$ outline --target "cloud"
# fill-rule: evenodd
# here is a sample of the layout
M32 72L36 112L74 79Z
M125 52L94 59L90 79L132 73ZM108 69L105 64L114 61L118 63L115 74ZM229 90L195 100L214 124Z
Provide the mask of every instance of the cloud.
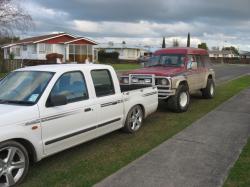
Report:
M181 43L185 44L186 36L189 31L191 33L193 45L200 41L207 42L209 46L218 45L222 46L227 40L226 44L236 45L250 50L249 46L250 18L250 0L222 0L218 1L212 0L152 0L75 0L68 1L52 0L25 0L23 5L32 16L36 24L36 28L28 34L35 35L42 33L55 32L64 31L100 40L97 42L102 42L108 39L121 40L125 40L138 42L151 43L156 40L161 42L162 36L166 36L170 41L174 38L179 38Z

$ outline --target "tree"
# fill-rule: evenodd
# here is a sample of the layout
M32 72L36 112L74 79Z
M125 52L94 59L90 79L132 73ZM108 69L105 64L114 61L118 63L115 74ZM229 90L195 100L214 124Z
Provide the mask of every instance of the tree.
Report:
M187 47L190 47L190 33L188 33L187 42Z
M13 32L17 30L24 31L26 31L33 25L31 16L27 13L19 6L18 1L12 0L0 0L0 36L8 36L13 35Z
M178 39L173 39L173 47L179 47L179 43Z
M208 50L207 44L203 42L204 43L198 44L198 48L199 48L203 49Z
M165 37L163 37L162 46L162 48L166 48Z
M232 51L234 54L239 55L239 53L238 49L237 49L233 46L229 46L231 47L223 47L222 50L227 51Z

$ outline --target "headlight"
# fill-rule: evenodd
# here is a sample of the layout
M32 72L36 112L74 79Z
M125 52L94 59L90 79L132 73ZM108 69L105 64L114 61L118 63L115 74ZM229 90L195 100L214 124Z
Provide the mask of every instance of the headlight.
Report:
M151 83L151 79L145 79L145 83Z
M168 84L168 80L166 79L161 79L160 83L162 84L160 85L167 85Z
M156 81L156 85L159 85L166 86L170 84L169 80L166 78L157 78Z
M132 78L132 83L138 83L140 81L136 78Z
M129 78L127 77L125 77L121 79L121 82L125 84L129 84Z

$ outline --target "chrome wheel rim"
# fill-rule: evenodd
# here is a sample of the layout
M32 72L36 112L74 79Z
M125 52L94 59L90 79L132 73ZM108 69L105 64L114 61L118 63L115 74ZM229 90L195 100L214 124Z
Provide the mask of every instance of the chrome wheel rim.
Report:
M214 86L212 84L210 87L210 95L212 95L213 97L214 93Z
M129 124L131 128L131 130L136 131L139 129L142 123L143 115L141 108L138 105L136 108L135 106L132 110L129 121Z
M188 101L188 96L186 92L182 92L180 95L180 101L179 102L181 107L185 107L187 105Z
M12 186L17 183L23 175L23 174L25 170L25 157L22 151L16 147L6 147L1 149L0 150L0 186L6 187L11 186Z

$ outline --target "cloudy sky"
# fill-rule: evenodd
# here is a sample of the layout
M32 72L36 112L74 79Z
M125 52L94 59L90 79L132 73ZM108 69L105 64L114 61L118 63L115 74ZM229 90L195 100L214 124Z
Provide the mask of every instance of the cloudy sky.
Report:
M173 38L178 39L181 45L185 46L187 33L191 32L191 45L194 46L201 42L206 42L209 47L216 46L228 46L233 45L242 50L250 50L250 0L63 0L23 0L21 4L32 17L35 23L35 27L27 33L22 36L27 36L57 32L68 32L74 34L91 38L100 43L111 41L121 43L123 40L130 44L135 44L160 46L162 41L162 37L165 36L169 46L171 46Z

